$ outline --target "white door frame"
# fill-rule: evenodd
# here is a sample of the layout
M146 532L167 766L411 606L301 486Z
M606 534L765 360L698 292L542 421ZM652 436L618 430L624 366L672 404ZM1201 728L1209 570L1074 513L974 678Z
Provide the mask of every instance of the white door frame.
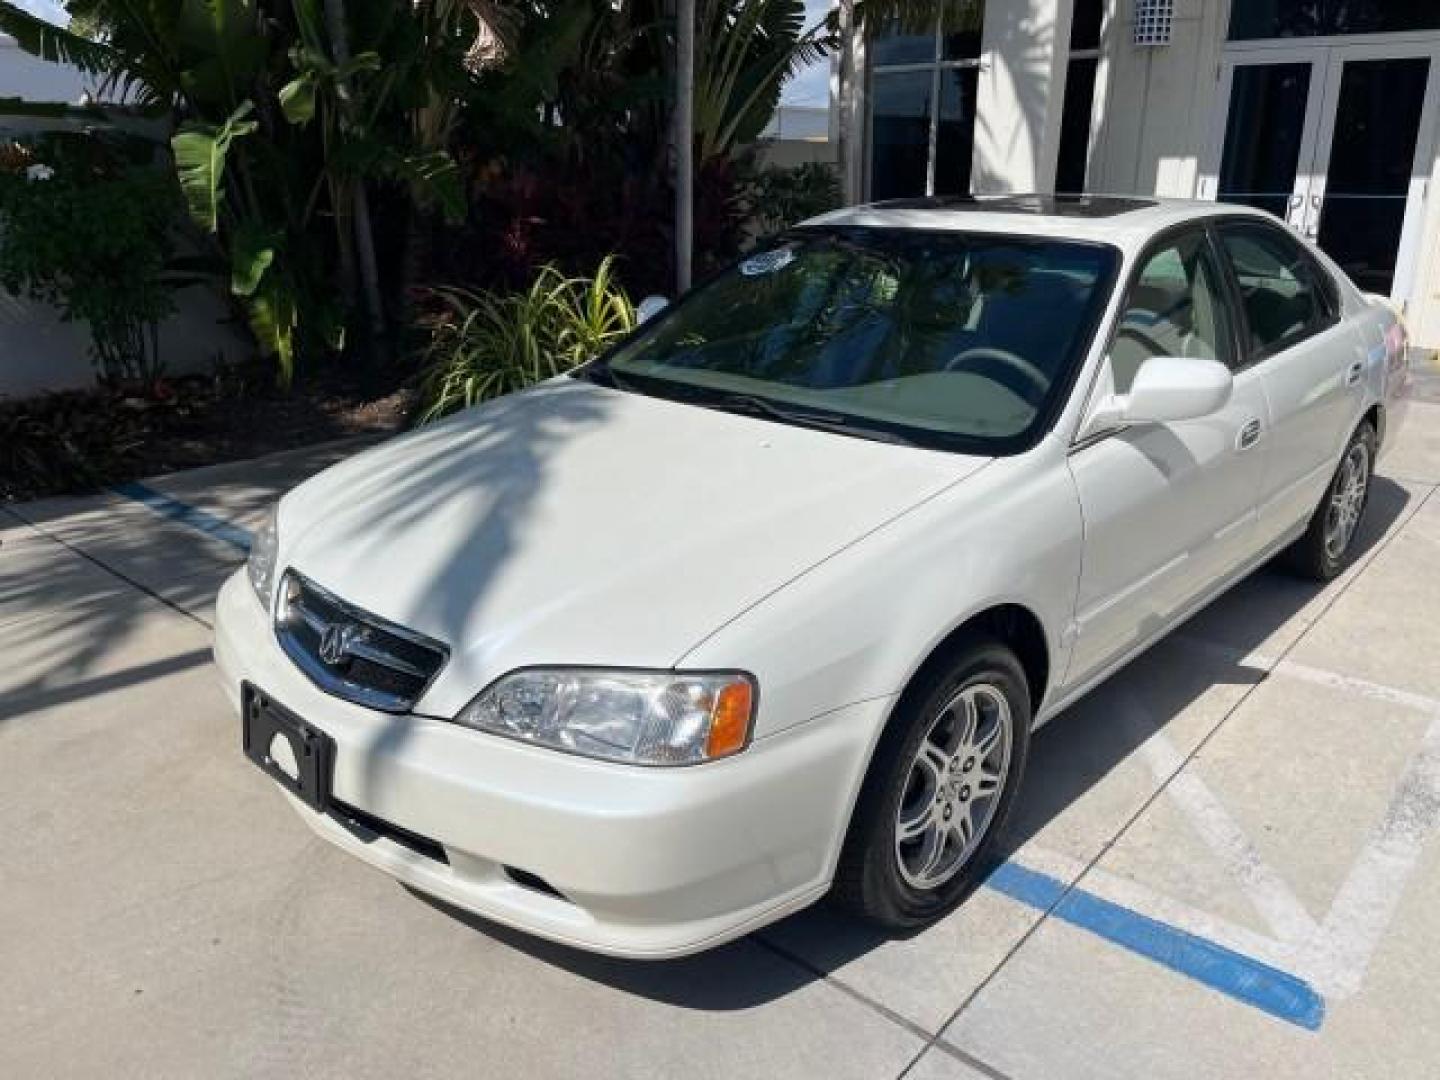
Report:
M1309 192L1323 100L1323 85L1327 72L1329 48L1314 45L1306 38L1304 44L1291 44L1285 49L1237 50L1233 55L1228 51L1222 56L1220 83L1207 148L1202 160L1197 192L1199 198L1214 201L1218 196L1218 183L1236 67L1261 67L1307 63L1311 69L1301 141L1296 167L1296 174L1287 208L1286 222L1299 231L1304 227L1303 214Z
M1430 58L1430 71L1419 123L1391 296L1402 304L1412 300L1436 142L1436 129L1440 124L1440 33L1428 32L1231 42L1223 48L1216 108L1197 186L1197 197L1212 200L1217 197L1219 173L1236 67L1309 62L1311 75L1294 188L1288 206L1287 223L1313 241L1318 234L1344 64L1353 60Z

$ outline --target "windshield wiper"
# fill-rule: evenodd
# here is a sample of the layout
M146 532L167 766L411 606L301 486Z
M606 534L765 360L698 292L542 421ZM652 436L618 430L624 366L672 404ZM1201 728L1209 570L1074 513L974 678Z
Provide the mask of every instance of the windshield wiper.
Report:
M909 439L888 430L871 426L846 415L780 405L767 398L741 393L725 393L716 396L700 398L696 403L719 410L761 417L785 423L901 445L914 445Z

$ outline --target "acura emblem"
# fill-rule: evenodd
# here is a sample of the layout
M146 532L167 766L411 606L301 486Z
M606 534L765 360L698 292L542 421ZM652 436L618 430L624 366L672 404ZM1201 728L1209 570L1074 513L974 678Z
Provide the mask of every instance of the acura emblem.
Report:
M322 660L332 666L340 664L350 656L352 643L364 636L364 630L352 623L332 623L326 625L320 636L319 653Z

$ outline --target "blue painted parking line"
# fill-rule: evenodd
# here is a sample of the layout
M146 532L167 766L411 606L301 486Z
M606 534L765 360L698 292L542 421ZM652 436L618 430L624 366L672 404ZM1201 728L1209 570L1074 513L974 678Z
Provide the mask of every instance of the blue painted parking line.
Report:
M1324 1000L1309 984L1295 976L1180 929L1144 915L1016 863L1005 862L992 873L985 884L1012 899L1042 911L1276 1017L1309 1030L1317 1030L1324 1020Z
M248 553L251 542L251 533L242 527L199 509L138 482L131 482L116 486L112 490L121 495L144 504L159 515L188 526Z
M1295 976L1200 937L1013 862L1005 862L990 875L985 884L1007 897L1060 919L1273 1016L1309 1030L1317 1030L1324 1020L1325 1002L1309 984ZM137 482L116 486L115 492L144 504L155 512L248 552L252 535L242 527Z

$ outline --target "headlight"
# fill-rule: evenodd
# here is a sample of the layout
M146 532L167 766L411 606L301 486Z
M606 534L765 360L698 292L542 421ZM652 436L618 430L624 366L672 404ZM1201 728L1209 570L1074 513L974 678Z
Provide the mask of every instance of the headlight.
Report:
M278 538L276 508L272 507L264 522L253 534L246 566L248 578L262 605L268 612L270 605L274 578Z
M481 693L455 719L472 728L604 760L643 765L683 765L720 758L741 751L749 741L757 692L752 677L739 672L699 673L552 668L520 670L502 678Z

